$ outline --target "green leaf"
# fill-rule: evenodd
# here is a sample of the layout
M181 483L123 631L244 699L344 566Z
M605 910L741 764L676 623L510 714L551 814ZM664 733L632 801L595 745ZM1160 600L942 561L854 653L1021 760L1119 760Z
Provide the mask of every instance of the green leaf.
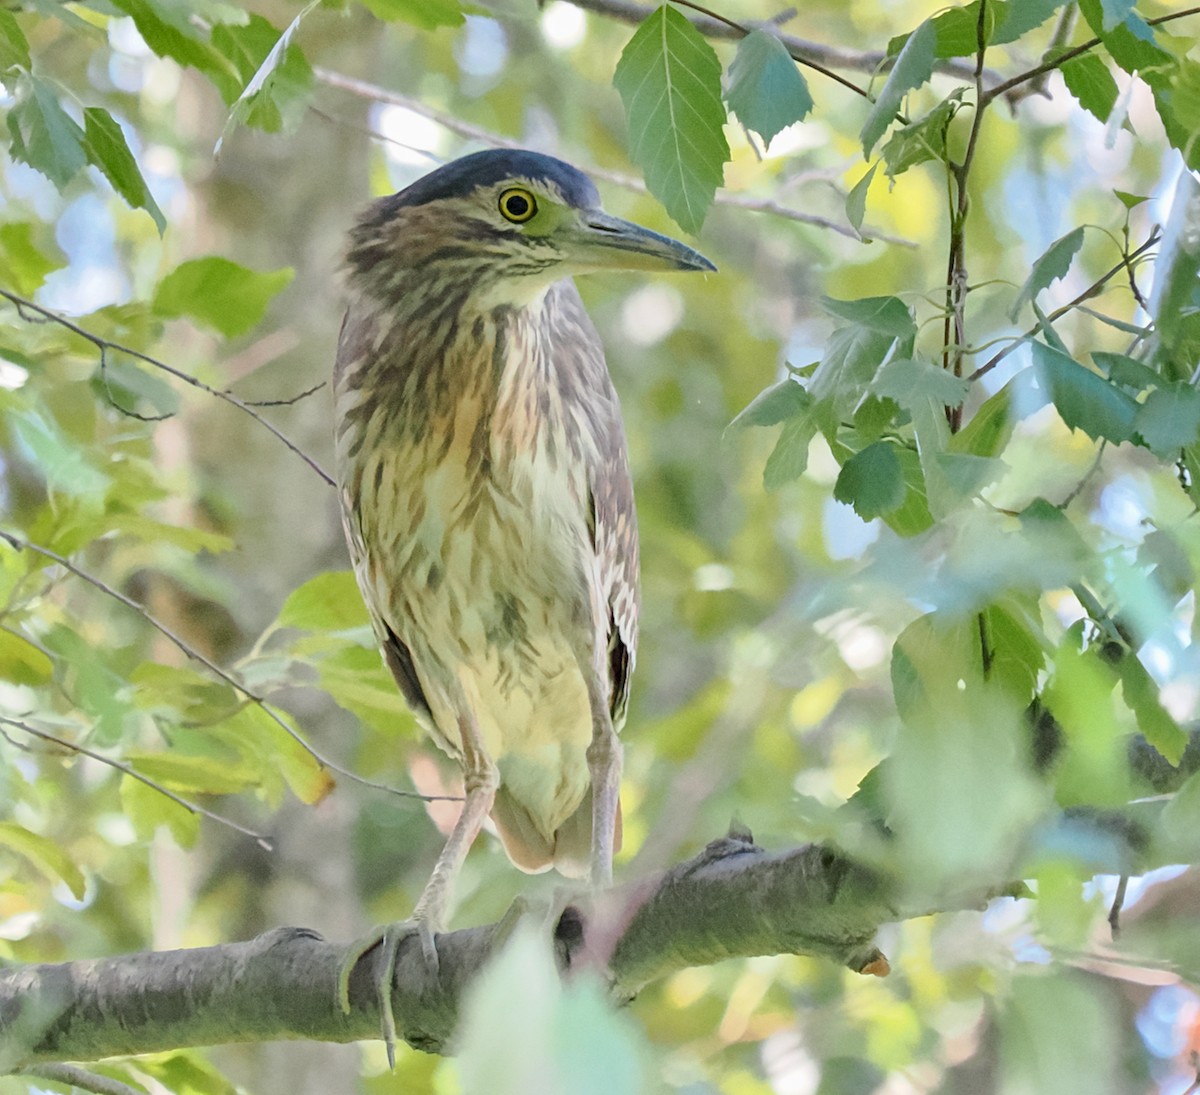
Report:
M937 34L930 20L926 20L911 35L903 47L861 130L864 158L869 158L874 147L896 118L905 95L926 82L932 74L936 58Z
M193 20L187 4L166 2L162 0L113 0L113 5L132 18L139 33L146 44L157 56L170 58L185 66L194 67L210 76L214 76L228 70L228 62L209 46L207 33Z
M530 924L521 924L499 954L472 983L464 1001L457 1053L464 1091L503 1095L528 1095L533 1092L570 1092L574 1095L635 1095L648 1090L643 1062L646 1051L643 1038L626 1012L614 1009L596 975L586 974L563 982L544 934Z
M782 130L806 117L812 109L813 103L807 84L794 61L778 37L766 31L755 29L741 40L729 69L729 87L725 97L728 104L743 125L759 134L767 144Z
M819 304L830 314L855 324L867 330L900 338L908 338L916 335L916 325L909 308L896 296L862 298L854 300L842 300L826 296L820 298Z
M86 882L79 868L58 843L11 822L0 822L0 845L21 856L54 882L62 882L68 887L76 900L82 900L86 892Z
M267 273L255 272L222 257L212 256L184 262L159 283L152 306L157 314L168 317L189 316L214 328L228 338L247 332L260 322L271 299L291 282L295 270L285 268Z
M925 484L919 456L913 448L905 447L898 454L906 489L905 499L902 505L884 516L884 522L900 536L911 537L926 531L935 523L926 497Z
M1131 210L1144 203L1149 200L1149 196L1143 196L1137 195L1118 189L1114 189L1113 193L1126 208Z
M12 13L6 10L0 9L0 73L16 69L29 70L32 64L28 42L24 34Z
M915 165L933 160L944 162L946 158L946 139L949 125L961 104L961 91L957 91L919 120L896 130L883 148L881 154L887 165L887 175L893 179Z
M118 353L105 354L105 360L97 366L92 378L93 389L101 396L126 411L133 411L141 399L146 401L156 416L169 416L177 413L179 406L179 395L170 385L156 374L140 367L125 355Z
M763 480L766 490L773 490L800 477L806 471L809 446L817 431L816 422L808 415L794 418L785 423L775 446L764 467Z
M1012 395L1011 384L1006 384L979 407L966 425L951 437L948 447L949 452L993 458L1005 449L1012 435L1015 421L1012 405Z
M226 136L239 125L251 125L269 132L292 132L304 114L311 91L313 74L302 52L290 44L303 19L320 4L322 0L312 0L295 17L274 43L233 104L228 118L214 148L214 156L218 156Z
M54 666L52 659L42 650L25 637L7 628L0 627L0 680L6 680L18 684L34 685L46 683L52 678Z
M899 460L890 442L880 441L872 444L855 455L842 466L834 487L834 500L852 505L856 513L865 521L896 510L904 501L906 489Z
M465 22L464 5L455 0L363 0L364 6L377 18L385 22L400 21L428 31L442 27L459 26ZM465 5L468 12L479 10L473 5Z
M20 83L16 103L8 109L7 120L13 157L43 174L61 191L87 163L84 131L63 109L56 94L49 83L37 77L25 76Z
M124 758L133 769L172 791L182 794L231 794L246 790L256 783L255 773L248 767L240 764L231 764L228 759L206 756L192 756L175 753L131 753Z
M89 161L101 170L112 186L131 207L144 209L154 221L161 235L165 230L166 222L149 189L120 127L107 110L97 107L84 108L86 152Z
M300 801L310 805L322 801L334 787L333 778L300 742L291 716L280 712L280 719L294 731L290 735L260 706L247 706L221 722L207 728L207 732L215 738L222 739L256 761L258 779L268 782L268 773L281 777Z
M276 622L277 626L301 629L337 632L369 625L370 620L352 570L321 572L296 589L287 597Z
M1139 729L1148 742L1173 765L1178 765L1189 742L1189 735L1163 707L1158 686L1135 654L1130 653L1122 657L1117 667L1125 703L1134 713Z
M1154 389L1138 408L1134 421L1134 431L1155 455L1166 461L1177 459L1181 450L1200 442L1200 391L1186 383L1176 382Z
M1200 309L1200 183L1190 171L1184 170L1179 175L1157 260L1150 310L1155 322L1155 361L1167 376L1180 380L1190 379L1191 367L1186 360L1174 365L1175 352L1186 336L1186 316Z
M1034 262L1030 273L1009 311L1009 318L1015 320L1021 309L1053 282L1065 276L1075 255L1083 244L1084 230L1081 225L1057 240Z
M59 253L51 257L39 249L33 238L33 227L29 222L14 221L0 224L0 267L4 272L6 287L26 296L32 295L42 284L49 273L64 266L64 261Z
M846 198L846 208L847 218L856 231L860 233L865 215L866 202L869 189L879 165L877 160L851 189Z
M890 398L907 410L911 410L918 401L933 400L946 407L960 406L971 388L969 382L930 362L905 358L891 358L879 370L869 389L876 395Z
M727 432L752 426L766 426L778 424L801 413L811 405L812 399L806 390L790 376L759 393L728 425Z
M1160 375L1143 363L1129 356L1117 353L1104 351L1094 351L1091 355L1093 361L1112 382L1128 388L1137 393L1159 386L1162 382Z
M166 795L132 776L126 775L121 781L119 793L123 815L128 818L139 838L144 841L152 839L160 826L165 826L179 846L186 849L194 846L199 833L199 815L173 800Z
M37 409L25 406L20 400L13 399L12 406L4 408L9 424L29 459L53 489L69 494L82 496L102 494L108 487L109 477L91 463L84 449L62 431L54 420L46 417ZM4 400L0 398L0 406L4 406Z
M1093 983L1067 970L1039 971L1015 975L999 1016L1000 1053L1006 1092L1052 1092L1056 1095L1109 1095L1122 1089L1123 1068L1120 1027L1109 998L1097 993ZM1079 880L1073 877L1068 880L1068 900L1079 902ZM1081 1046L1090 1048L1081 1054ZM1095 919L1089 914L1088 925Z
M666 3L645 19L622 52L613 81L623 101L630 131L632 157L644 173L648 187L678 224L691 233L699 232L717 188L723 181L723 166L730 154L723 130L725 111L721 98L721 64L713 48L683 15Z
M1039 380L1067 426L1072 430L1081 429L1095 440L1106 439L1113 442L1127 441L1132 437L1138 406L1130 396L1068 356L1039 342L1033 342L1032 347L1033 361Z
M1111 72L1100 56L1093 52L1069 59L1059 66L1066 86L1082 107L1102 122L1107 122L1119 98L1119 89Z

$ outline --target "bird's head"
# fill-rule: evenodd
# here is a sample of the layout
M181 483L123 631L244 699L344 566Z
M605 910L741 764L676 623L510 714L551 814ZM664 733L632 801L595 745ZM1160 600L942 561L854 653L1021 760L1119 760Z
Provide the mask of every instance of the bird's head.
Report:
M580 171L558 159L528 151L496 149L465 156L431 172L403 190L371 205L352 232L348 258L351 279L382 295L404 294L437 282L460 284L498 304L527 302L560 278L601 270L711 271L716 269L705 257L681 242L604 212L595 185Z

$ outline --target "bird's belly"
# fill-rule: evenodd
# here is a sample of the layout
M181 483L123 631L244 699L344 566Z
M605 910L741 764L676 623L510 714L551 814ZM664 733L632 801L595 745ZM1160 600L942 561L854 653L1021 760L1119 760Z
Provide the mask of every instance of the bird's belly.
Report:
M576 809L590 781L584 752L591 738L591 718L583 670L588 667L591 608L588 590L592 559L584 509L577 501L576 487L556 469L527 456L481 482L451 455L420 481L405 481L404 467L418 466L397 456L377 479L383 511L414 516L408 527L366 549L378 603L392 606L389 623L409 647L432 713L434 738L453 755L460 754L461 730L456 723L456 691L475 717L484 749L499 769L502 783L548 834Z

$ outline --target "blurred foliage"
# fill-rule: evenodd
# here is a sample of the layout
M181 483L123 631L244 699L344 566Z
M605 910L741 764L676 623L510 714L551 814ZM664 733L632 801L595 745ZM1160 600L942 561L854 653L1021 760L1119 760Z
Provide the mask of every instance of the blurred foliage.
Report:
M670 232L664 209L722 268L704 281L600 277L581 283L625 404L643 539L644 631L626 741L624 874L692 853L738 815L767 846L830 839L893 871L928 909L959 887L1026 876L1038 897L885 928L891 978L861 978L818 960L779 956L678 973L614 1018L587 984L563 989L522 936L476 989L459 1063L405 1052L390 1075L380 1047L261 1047L166 1054L97 1069L143 1091L667 1091L808 1094L1185 1091L1194 1076L1200 1006L1192 872L1134 881L1118 946L1104 924L1117 854L1088 827L1046 829L1057 808L1116 808L1136 793L1124 761L1130 734L1177 762L1200 697L1195 592L1200 425L1200 183L1200 70L1193 14L1126 0L983 0L942 10L817 0L773 29L774 7L748 0L717 24L670 5L623 24L616 5L442 0L97 2L0 7L0 197L0 962L29 963L239 938L279 923L309 923L336 939L404 913L425 879L453 805L419 805L375 786L454 794L454 776L423 744L376 652L347 566L326 467L330 459L327 375L337 331L337 242L359 204L489 140L519 141L592 170L612 211ZM457 924L490 922L520 893L549 894L555 880L521 876L484 840L463 871ZM1153 838L1164 862L1195 857L1196 776L1163 809ZM1053 717L1062 742L1035 762L1030 711ZM67 1089L49 1082L7 1078L0 1093Z

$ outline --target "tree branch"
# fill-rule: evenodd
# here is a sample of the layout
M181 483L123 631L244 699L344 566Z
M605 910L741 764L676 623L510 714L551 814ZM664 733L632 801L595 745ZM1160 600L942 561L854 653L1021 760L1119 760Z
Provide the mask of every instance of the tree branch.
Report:
M0 1073L48 1062L145 1053L186 1046L302 1038L338 1042L378 1038L381 1023L373 982L375 951L369 951L350 977L350 1014L339 1008L334 987L348 948L326 942L308 929L280 928L244 943L0 970ZM739 834L713 842L699 856L668 871L610 891L602 905L617 915L588 917L571 908L554 925L553 942L563 970L586 964L605 923L623 924L608 961L615 999L627 1001L649 982L686 967L751 955L789 953L824 956L863 973L886 973L887 962L871 942L878 925L903 915L888 897L884 878L825 847L810 845L772 855ZM512 926L507 918L495 924L438 935L439 975L430 983L418 940L404 940L397 958L393 1002L401 1038L416 1048L442 1053L451 1045L462 995ZM992 895L975 893L953 907L976 906Z

